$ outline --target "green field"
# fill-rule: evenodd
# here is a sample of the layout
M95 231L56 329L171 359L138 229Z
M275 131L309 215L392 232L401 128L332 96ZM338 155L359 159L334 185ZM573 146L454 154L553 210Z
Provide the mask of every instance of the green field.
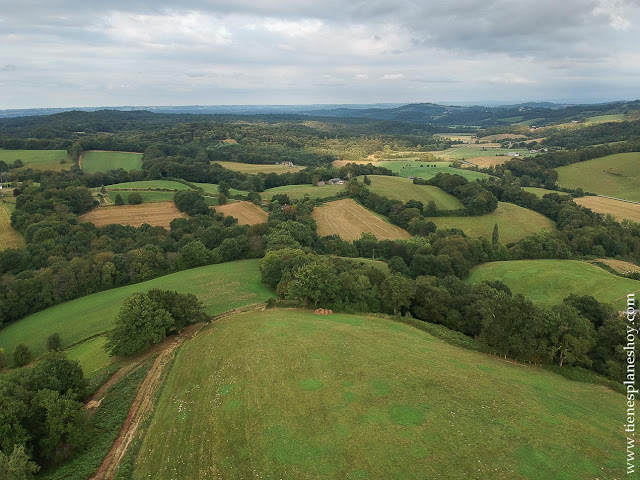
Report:
M450 167L450 162L417 162L395 161L383 161L376 163L376 166L387 168L397 173L402 177L409 177L409 176L429 179L440 173L445 173L461 175L471 181L476 179L491 178L486 174L466 169L457 169Z
M477 146L460 148L455 146L451 149L436 153L441 155L448 160L461 160L484 156L505 156L510 152L519 152L521 157L531 156L535 154L529 153L529 149L516 148L486 147L484 151L481 145Z
M208 314L215 314L246 305L267 300L272 294L269 289L262 285L258 268L258 260L243 260L191 269L157 278L146 282L109 290L84 297L54 306L8 325L0 330L0 347L11 353L18 343L26 343L31 349L35 357L44 353L46 337L52 333L58 332L65 347L110 329L121 304L125 298L136 292L142 292L154 288L168 289L197 295L204 303Z
M113 360L103 348L106 342L106 336L99 336L81 343L66 350L67 357L72 360L77 360L82 367L85 377L92 379L105 367L110 364Z
M494 225L498 223L500 242L506 244L517 241L531 234L543 229L555 229L555 223L546 217L534 211L509 203L499 202L498 207L495 211L487 215L462 217L429 217L428 220L433 221L438 228L457 228L462 230L469 236L491 239Z
M527 191L525 192L533 193L539 197L540 198L542 198L545 194L554 193L563 194L563 192L556 191L537 187L522 187L522 190Z
M8 150L0 149L0 160L11 166L15 160L21 159L24 165L20 170L30 168L37 170L57 170L68 169L72 164L65 150Z
M306 167L300 166L296 166L292 167L284 165L264 164L254 164L226 161L216 161L210 163L216 163L227 169L244 173L252 174L265 173L265 174L272 173L280 174L300 171Z
M455 347L413 327L382 318L340 314L317 316L308 311L274 309L235 315L218 321L181 347L167 377L150 424L134 463L133 479L263 478L268 479L510 479L552 479L623 478L624 439L620 426L625 397L601 386L574 382L546 370Z
M133 193L137 193L141 196L143 203L152 202L156 202L173 201L174 196L176 192L170 191L145 191L121 190L119 191L108 191L108 195L111 200L111 202L115 202L116 194L120 194L126 205L128 202L128 198L129 194Z
M113 190L135 190L139 189L146 190L171 190L175 191L180 190L189 190L190 187L180 182L165 180L151 180L147 181L128 182L115 184L105 186L106 190L110 191Z
M610 114L608 115L601 115L597 116L589 117L585 119L585 124L592 124L610 122L619 122L624 120L625 114Z
M588 263L574 260L521 260L517 261L494 262L482 264L473 269L467 282L476 283L485 280L500 280L509 286L514 293L520 293L535 302L544 305L551 305L561 303L563 299L573 293L579 295L591 295L599 301L613 303L621 310L626 306L626 294L640 291L640 282L614 275L598 267Z
M213 195L217 196L219 193L218 185L216 184L203 183L191 182L192 184L198 186L196 187L202 188L204 195ZM249 193L247 191L230 188L230 194L233 196L238 195L245 196Z
M321 187L313 185L287 185L268 189L261 193L262 198L267 199L271 199L272 196L278 194L284 194L288 195L290 199L301 199L306 195L313 199L332 197L343 191L346 187L346 185L326 185Z
M110 170L115 170L121 168L127 171L134 170L142 170L142 153L115 152L107 151L86 151L82 153L81 166L82 170L88 173L106 172Z
M584 191L635 201L640 201L640 152L632 152L612 155L556 168L558 175L558 182L560 186L574 189L581 187Z
M462 203L455 197L434 186L413 184L412 180L402 177L394 177L373 175L368 177L371 181L371 185L367 186L370 191L377 194L388 198L405 202L412 200L420 201L426 206L430 201L434 201L439 209L446 210L451 210L462 208ZM358 178L361 182L363 177Z

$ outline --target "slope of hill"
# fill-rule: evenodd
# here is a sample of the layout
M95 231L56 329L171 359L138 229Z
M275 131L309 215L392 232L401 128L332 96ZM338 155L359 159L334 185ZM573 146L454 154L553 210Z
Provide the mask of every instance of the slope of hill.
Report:
M367 186L370 191L384 197L405 202L412 200L420 201L426 206L430 201L434 201L439 209L446 210L453 210L458 208L462 208L462 203L453 196L434 186L413 184L412 180L406 178L385 176L372 175L367 177L371 180L371 184ZM358 177L361 182L363 177Z

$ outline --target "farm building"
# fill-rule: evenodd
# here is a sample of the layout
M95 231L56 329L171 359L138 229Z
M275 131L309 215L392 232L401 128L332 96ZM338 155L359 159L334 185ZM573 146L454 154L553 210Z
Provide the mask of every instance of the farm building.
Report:
M332 184L336 184L340 185L344 184L344 181L342 179L338 178L333 178L328 181L328 183Z
M518 152L508 152L508 156L513 157L519 157L520 155L520 153Z

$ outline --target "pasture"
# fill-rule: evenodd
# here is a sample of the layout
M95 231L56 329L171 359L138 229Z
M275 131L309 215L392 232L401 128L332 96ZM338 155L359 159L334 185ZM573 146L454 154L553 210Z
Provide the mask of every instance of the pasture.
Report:
M80 364L86 377L90 379L95 377L101 370L113 362L114 359L108 355L104 348L106 341L106 336L99 336L83 342L68 349L65 352L68 358L72 360L77 360Z
M110 170L116 170L121 168L127 171L134 170L142 170L142 153L109 151L86 151L81 154L80 163L81 169L87 173L106 172Z
M314 208L312 214L317 223L317 233L321 237L337 234L342 240L351 241L359 239L363 233L370 233L380 240L390 240L412 238L408 232L390 223L385 219L370 211L351 199L344 199L330 202L322 206Z
M621 310L625 307L627 293L640 292L640 281L628 279L612 274L592 264L575 260L520 260L516 261L491 262L479 265L473 268L467 282L476 283L485 280L499 280L508 285L514 294L520 293L536 303L547 306L561 303L563 299L571 294L582 295L591 295L599 301L612 303Z
M155 226L162 226L169 230L170 222L174 219L180 217L187 218L186 214L179 211L173 202L158 202L151 204L145 204L98 207L78 217L80 222L90 222L99 227L113 224L130 225L136 227L146 223ZM168 192L157 192L166 194Z
M498 223L500 242L506 245L519 240L531 234L544 229L550 230L555 228L555 223L551 220L536 212L510 203L499 202L496 211L481 216L451 217L429 217L428 220L434 222L438 228L457 228L463 230L466 235L474 237L484 237L491 241L494 224Z
M623 478L624 437L620 432L620 411L626 398L599 385L574 382L546 370L455 347L413 327L384 318L341 314L318 316L309 311L274 309L242 313L221 319L181 346L164 384L157 405L134 461L132 479L262 478L269 479L443 479L466 478L523 480L545 478Z
M585 124L593 124L609 122L619 122L624 120L626 114L610 114L606 115L601 115L585 118Z
M241 260L182 271L137 284L108 290L57 305L23 318L0 329L0 347L11 353L18 343L27 343L36 358L45 352L45 344L47 336L55 332L59 332L64 347L74 344L90 337L107 331L112 328L114 319L124 299L134 293L147 291L153 288L175 290L181 293L193 293L204 303L208 314L213 315L246 305L264 301L273 296L270 290L261 283L257 260ZM74 355L83 356L82 348Z
M117 195L120 194L126 204L128 202L128 198L131 193L137 193L141 196L143 203L166 202L173 202L175 191L161 191L139 190L112 190L107 192L107 196L110 204L114 204Z
M216 211L226 216L231 216L237 219L239 225L253 225L266 222L268 218L268 214L258 206L250 202L243 201L241 202L236 202L223 205L217 205L215 208Z
M448 160L467 160L472 161L474 157L485 157L506 156L510 152L519 152L521 157L533 156L530 154L528 149L516 148L501 148L499 143L490 143L488 144L474 144L466 146L462 148L458 147L454 147L450 149L439 152L431 152L434 154Z
M420 201L426 206L430 201L434 201L439 209L446 210L451 210L463 207L461 202L456 198L437 187L428 185L415 185L413 181L403 177L395 177L372 175L368 177L372 183L366 187L372 192L391 199L406 202L410 200ZM362 182L363 177L358 177L358 180Z
M172 191L185 190L189 190L190 187L180 182L168 180L149 180L145 181L125 182L124 183L114 184L105 186L106 191L131 190L168 190Z
M201 189L204 195L215 195L215 196L219 195L219 189L217 184L202 183L194 182L189 182ZM229 193L233 196L246 196L248 193L248 191L233 189L231 187Z
M486 174L465 169L458 169L450 167L450 162L429 162L383 161L376 164L381 167L388 168L402 177L414 177L426 179L430 179L439 173L446 173L460 175L473 182L476 179L491 178Z
M634 152L611 155L561 167L555 169L558 173L558 184L562 187L576 189L580 187L585 191L618 198L635 201L640 201L640 161L640 152Z
M21 160L25 165L17 170L30 168L37 170L53 170L57 171L67 169L73 164L67 154L66 150L8 150L0 149L0 160L11 166L15 160Z
M280 174L300 171L306 167L298 166L291 167L286 165L264 164L251 164L238 162L222 161L211 162L216 163L227 169L243 173L251 174L266 173L264 174L273 173Z
M270 199L277 194L286 194L291 199L301 199L306 195L313 199L332 197L343 191L346 187L346 185L332 185L318 186L308 184L310 185L289 185L271 188L264 191L260 195L265 199Z
M625 219L631 220L635 222L640 222L640 204L627 202L613 199L593 196L586 196L574 199L575 203L590 209L595 212L603 214L610 214L619 222Z
M15 208L15 204L11 203L0 202L0 251L9 248L20 248L24 247L24 241L21 235L11 227L11 214Z

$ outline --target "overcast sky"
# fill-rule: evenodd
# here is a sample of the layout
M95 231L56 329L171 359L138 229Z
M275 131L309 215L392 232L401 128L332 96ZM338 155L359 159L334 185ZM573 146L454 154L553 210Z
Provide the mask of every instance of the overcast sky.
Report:
M539 100L592 101L640 98L640 0L379 0L355 1L317 0L191 0L187 1L143 0L63 1L0 0L0 108L142 105L367 103L382 102L530 101Z

